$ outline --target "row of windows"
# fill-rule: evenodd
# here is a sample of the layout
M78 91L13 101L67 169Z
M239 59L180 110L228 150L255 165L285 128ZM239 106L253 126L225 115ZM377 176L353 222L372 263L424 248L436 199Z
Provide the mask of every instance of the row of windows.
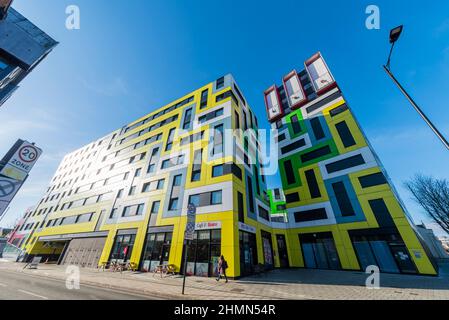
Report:
M213 205L217 205L222 204L222 192L220 189L219 191L215 191L203 193L199 194L191 195L189 197L188 203L191 204L195 205L197 207L201 207Z
M135 150L146 145L159 141L162 139L162 133L160 133L152 136L144 140L138 142L131 146L123 148L115 152L109 154L103 157L102 162L104 162L109 159L115 157L119 156L119 155L130 151Z
M194 101L194 96L191 96L186 99L173 105L162 110L155 114L150 116L139 122L131 126L129 126L124 130L124 134L125 133L132 130L161 116L177 109L185 105Z
M201 124L223 115L224 113L224 112L223 108L221 108L206 114L200 117L199 116L198 122Z
M92 213L88 213L84 214L61 218L50 220L47 222L46 227L51 227L67 225L77 224L90 222L92 219L94 215L93 211Z
M112 192L107 192L109 193L106 193L85 198L74 201L67 202L62 205L60 210L67 210L75 208L105 201L110 200L114 197Z
M157 129L165 125L172 123L178 119L178 115L177 114L175 115L150 126L150 127L143 129L138 132L137 132L119 140L116 142L116 146L120 145L130 140L134 139L147 133Z

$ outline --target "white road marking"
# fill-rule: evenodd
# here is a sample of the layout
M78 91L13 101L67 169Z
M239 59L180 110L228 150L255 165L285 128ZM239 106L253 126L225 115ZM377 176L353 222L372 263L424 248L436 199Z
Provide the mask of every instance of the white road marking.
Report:
M34 296L42 299L47 300L50 298L43 296L27 291L19 289L18 290L18 291L24 293L28 295Z
M0 287L7 287L7 285L2 283L0 283Z

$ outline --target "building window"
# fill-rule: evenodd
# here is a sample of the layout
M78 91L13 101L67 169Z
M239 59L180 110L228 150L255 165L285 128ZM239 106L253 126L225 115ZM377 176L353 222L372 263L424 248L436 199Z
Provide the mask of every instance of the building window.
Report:
M329 146L327 144L326 146L319 148L309 152L305 153L300 156L302 163L305 163L325 156L331 153L331 150Z
M206 108L207 107L208 99L208 92L209 92L207 88L206 90L204 90L201 94L200 109Z
M342 216L354 216L355 212L350 200L346 189L344 183L340 181L340 182L333 183L332 186L337 202L339 208Z
M254 213L254 202L253 189L251 177L247 176L247 183L248 193L249 207L249 211L253 213Z
M0 69L3 70L4 70L10 66L4 61L5 60L0 59Z
M186 111L184 120L183 127L184 130L188 128L190 125L191 120L192 116L192 108L191 108Z
M135 235L133 234L129 234L131 235L117 235L114 244L111 254L110 260L113 261L120 262L124 262L128 261L131 256L134 244L135 239Z
M224 77L222 77L218 79L216 83L216 89L218 90L224 87L224 79L225 81Z
M201 173L202 153L202 149L200 150L196 150L194 154L194 156L192 168L192 173L191 180L192 182L199 181L200 181L201 177Z
M316 140L319 140L325 137L325 133L324 132L320 121L318 117L316 117L312 119L311 118L310 122L312 129L313 132Z
M321 197L321 193L319 188L315 173L313 169L312 169L305 172L305 175L309 189L310 193L312 199Z
M260 206L258 206L259 213L259 217L260 217L268 221L270 221L269 212L264 208Z
M212 177L216 177L223 176L224 174L224 166L222 165L215 165L217 166L213 166L212 171Z
M329 174L340 171L365 164L365 160L361 154L360 154L328 164L326 166L327 171Z
M142 192L149 192L150 190L151 183L149 182L147 183L146 183L143 185Z
M147 272L153 272L158 265L168 264L170 253L171 244L172 238L172 232L169 233L152 233L147 235L144 252L143 254L142 271Z
M148 168L147 173L153 173L155 168L155 164L150 164Z
M141 170L143 169L139 168L135 171L135 177L139 177L141 173Z
M298 117L299 116L295 115L291 117L291 124L294 134L297 134L301 132L301 127L299 122Z
M170 199L168 210L173 211L173 210L177 210L178 206L178 198L172 198L174 199Z
M122 216L123 217L128 217L141 215L143 214L144 204L139 204L137 205L127 206L123 209Z
M243 194L239 192L237 192L238 197L238 221L244 223L244 209Z
M153 214L157 214L159 211L160 205L160 201L154 201L152 205L151 212Z
M173 184L174 188L176 186L181 186L182 175L176 175L173 179Z
M175 132L175 130L177 129L173 128L171 130L170 128L169 134L167 140L165 151L170 151L172 149L174 136Z
M189 197L189 204L192 204L196 206L197 207L201 206L200 205L200 195L192 195L190 196Z
M296 181L294 172L291 160L286 160L284 163L284 165L285 175L287 179L287 183L290 185L295 183Z
M223 129L223 125L219 125L214 128L214 140L213 155L222 153L224 151L223 144L224 139L223 134L224 134Z
M243 116L243 120L244 128L245 132L248 128L247 116L246 112L242 110Z
M211 192L211 205L223 204L222 203L222 191L213 191L215 192Z
M164 188L164 184L165 180L163 179L159 179L161 180L158 180L156 189L158 190L162 190Z
M235 112L235 126L236 130L241 130L240 129L240 117L238 112L236 110ZM236 131L238 132L240 131Z
M294 214L295 222L298 223L311 221L327 219L327 213L325 209L326 208L316 208L318 209L314 209L308 210L295 212Z
M336 128L342 141L342 142L346 149L347 148L355 145L356 143L354 139L346 122L344 121L341 122L336 124Z
M129 194L127 195L131 196L134 195L136 190L136 186L131 186L130 191L129 189Z
M359 181L362 187L362 188L366 188L384 184L388 183L385 177L382 172L372 174L368 175L359 177Z
M258 169L256 165L253 165L254 177L255 177L256 191L259 196L261 192L260 189L259 173Z
M206 277L215 275L216 273L218 259L221 254L221 230L203 230L195 232L194 239L188 247L187 254L187 267L186 274Z

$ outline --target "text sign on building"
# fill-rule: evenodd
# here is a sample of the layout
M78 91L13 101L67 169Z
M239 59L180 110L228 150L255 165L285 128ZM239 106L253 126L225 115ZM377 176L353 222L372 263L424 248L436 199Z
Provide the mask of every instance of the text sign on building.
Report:
M239 222L239 230L251 233L254 233L254 235L257 231L258 230L254 227L241 222Z
M221 221L214 221L210 222L202 222L196 223L195 231L196 230L206 230L221 229Z
M193 240L194 238L195 231L196 225L196 206L192 204L189 204L187 208L187 221L185 233L185 239L188 240Z
M26 141L19 140L13 147L4 159L5 164L4 165L0 172L0 174L12 178L23 181L29 173L42 153L42 150L33 144Z

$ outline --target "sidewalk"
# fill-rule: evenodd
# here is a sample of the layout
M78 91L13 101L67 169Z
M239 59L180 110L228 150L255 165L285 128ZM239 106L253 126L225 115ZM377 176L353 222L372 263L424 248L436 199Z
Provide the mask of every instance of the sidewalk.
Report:
M366 275L360 272L312 270L305 269L291 270L275 270L266 275L247 277L240 280L230 280L228 284L223 281L217 282L212 278L188 277L186 283L186 295L181 295L182 281L182 276L172 276L164 278L148 273L125 272L121 274L108 271L101 271L93 269L80 269L81 275L81 284L108 288L126 292L131 292L156 296L167 299L220 300L285 299L313 299L364 300L391 299L449 299L449 278L444 278L381 274L381 289L368 289L364 286ZM65 266L50 265L40 264L38 270L23 269L24 263L0 262L0 272L11 272L24 273L66 281Z

